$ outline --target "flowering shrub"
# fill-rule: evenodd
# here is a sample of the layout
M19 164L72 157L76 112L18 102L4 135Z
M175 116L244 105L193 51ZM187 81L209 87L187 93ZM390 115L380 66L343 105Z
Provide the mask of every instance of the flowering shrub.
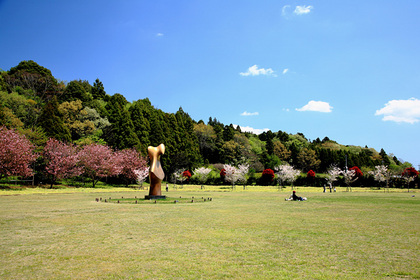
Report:
M265 169L262 174L263 180L263 181L268 183L273 181L273 180L275 176L275 174L273 170L271 169Z
M183 172L182 175L183 177L187 177L188 180L191 176L192 176L190 172L190 171L187 170Z
M316 174L313 170L309 170L307 173L307 178L313 180L315 178Z
M223 179L226 175L226 170L224 167L222 170L221 168L220 175Z
M355 166L351 168L349 168L349 172L350 171L354 170L355 172L355 176L358 178L363 177L363 174L361 170L356 166Z

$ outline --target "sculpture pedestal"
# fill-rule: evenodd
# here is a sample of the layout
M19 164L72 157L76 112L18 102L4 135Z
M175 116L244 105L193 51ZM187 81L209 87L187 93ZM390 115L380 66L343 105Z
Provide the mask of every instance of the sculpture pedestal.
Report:
M166 199L166 196L158 195L145 195L145 199L148 200L164 199Z

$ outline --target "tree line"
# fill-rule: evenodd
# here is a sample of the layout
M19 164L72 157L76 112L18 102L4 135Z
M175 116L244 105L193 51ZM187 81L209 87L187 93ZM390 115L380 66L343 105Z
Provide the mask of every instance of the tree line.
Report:
M156 146L163 142L167 149L161 160L165 173L170 174L180 169L191 170L212 164L249 165L250 172L259 173L287 163L305 172L312 170L318 173L325 173L333 164L342 168L357 166L365 172L372 170L379 165L384 165L397 172L401 172L412 164L406 162L402 162L394 155L388 155L382 148L379 153L374 148L346 145L342 145L328 138L309 140L302 133L292 134L281 131L276 132L268 131L258 135L241 131L240 127L224 124L210 116L206 124L203 120L195 121L181 107L176 113L168 113L154 107L147 97L130 103L120 92L110 95L106 93L103 83L97 78L91 85L87 80L60 81L53 76L51 71L33 61L22 61L18 65L0 73L0 126L15 129L28 138L38 151L42 151L50 138L82 147L93 144L106 145L115 150L134 149L146 157L148 146Z

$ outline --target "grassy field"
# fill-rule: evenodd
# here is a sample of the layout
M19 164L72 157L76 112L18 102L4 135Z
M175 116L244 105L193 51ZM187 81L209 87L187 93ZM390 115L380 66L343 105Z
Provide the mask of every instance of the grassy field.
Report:
M420 194L416 193L361 190L351 192L322 193L319 189L299 188L298 194L308 197L308 201L301 202L283 201L290 191L278 191L274 188L250 188L244 191L240 186L235 192L207 187L203 190L193 186L185 186L176 190L171 187L167 195L174 198L185 197L209 197L213 200L202 203L156 203L124 204L95 202L98 197L144 197L146 190L113 189L60 189L56 190L34 189L0 191L0 279L240 279L420 279Z

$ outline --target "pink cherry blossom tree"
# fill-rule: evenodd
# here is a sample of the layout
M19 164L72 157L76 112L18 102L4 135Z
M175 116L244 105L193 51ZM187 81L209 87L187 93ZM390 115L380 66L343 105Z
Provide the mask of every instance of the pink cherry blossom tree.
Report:
M116 157L114 153L110 147L93 143L95 144L86 145L79 153L79 164L83 169L83 174L89 177L92 181L94 188L99 179L111 176L116 176L120 174L122 169L118 157Z
M8 129L4 127L0 127L0 180L4 177L13 176L17 176L28 177L32 175L34 170L30 167L31 163L35 161L38 156L33 152L35 147L24 135L21 135L12 129Z
M61 179L74 177L80 175L82 172L82 167L78 166L79 157L78 152L76 146L69 144L67 144L51 138L47 143L44 149L43 155L46 162L45 172L51 181L51 189L56 181Z
M144 170L147 166L146 159L141 156L134 148L130 149L126 149L119 151L115 152L115 156L121 170L119 174L124 181L127 188L129 183L138 179L138 176L135 171L138 170Z

